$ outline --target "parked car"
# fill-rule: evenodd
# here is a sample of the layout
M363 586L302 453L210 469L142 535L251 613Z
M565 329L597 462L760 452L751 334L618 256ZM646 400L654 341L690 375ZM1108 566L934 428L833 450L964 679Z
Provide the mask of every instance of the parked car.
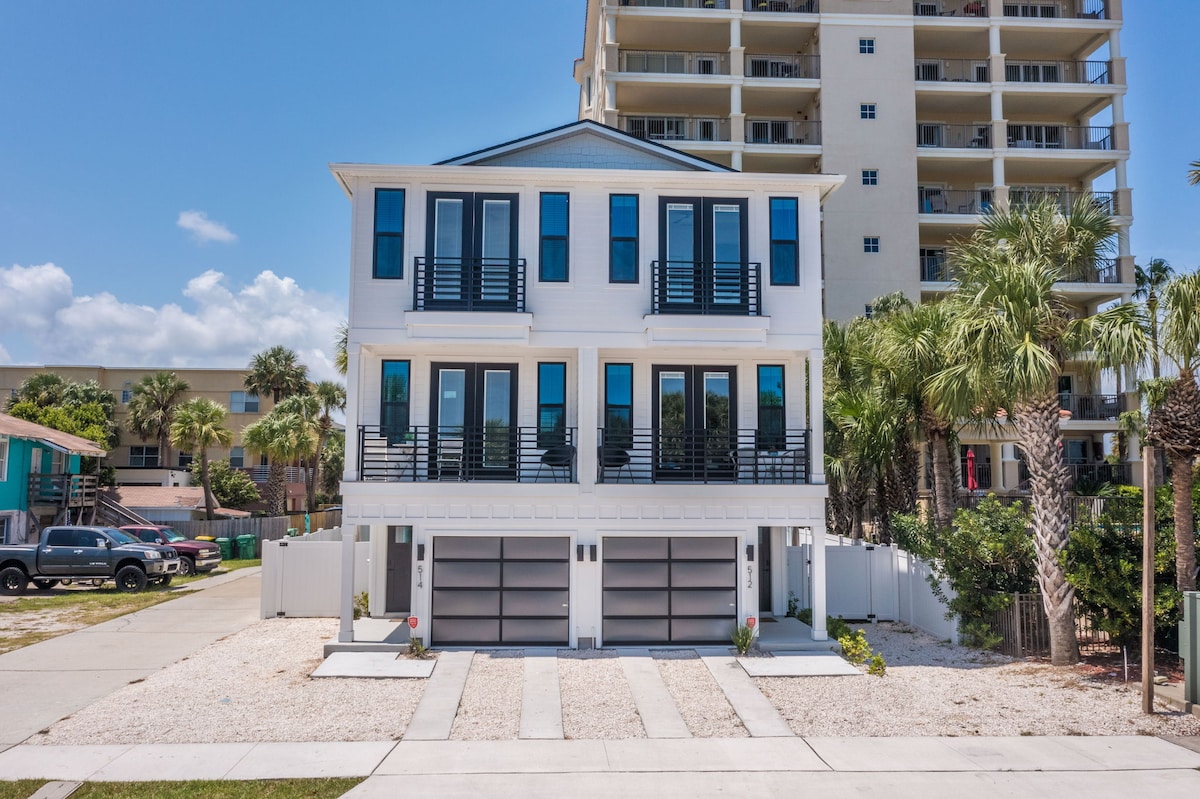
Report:
M141 591L151 581L168 584L180 568L180 559L173 548L143 542L115 528L78 526L52 526L42 530L38 544L22 545L0 545L0 594L17 595L24 593L31 581L40 590L49 590L61 581L114 580L121 591Z
M119 529L147 543L153 543L173 547L179 554L181 562L179 572L180 576L187 576L198 573L211 571L222 563L219 548L212 542L190 540L171 527L164 525L125 525Z

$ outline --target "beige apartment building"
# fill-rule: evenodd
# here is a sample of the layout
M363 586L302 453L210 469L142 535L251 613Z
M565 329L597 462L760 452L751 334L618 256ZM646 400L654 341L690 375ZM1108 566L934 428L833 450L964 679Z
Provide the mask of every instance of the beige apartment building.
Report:
M270 410L271 398L261 398L243 390L248 369L168 368L114 368L95 366L30 365L26 366L0 366L0 397L5 405L26 378L39 373L50 372L76 383L95 381L102 387L112 392L116 400L115 420L121 430L121 444L108 454L108 463L117 469L117 483L124 485L189 485L188 466L195 454L172 449L170 454L161 452L157 441L142 441L127 430L128 404L135 386L146 376L159 371L171 371L190 386L182 401L200 397L211 399L230 411L226 424L233 432L232 446L209 449L211 459L229 458L233 466L248 469L257 482L265 482L266 467L241 445L241 432L246 426L262 418Z
M1122 0L587 0L583 57L574 66L581 89L578 115L745 172L840 173L848 178L823 208L823 301L826 318L844 320L869 312L872 299L899 290L915 300L936 297L951 285L945 253L953 238L968 235L985 211L1049 194L1068 204L1085 193L1111 212L1119 230L1111 254L1061 285L1084 314L1132 294L1134 264L1128 240L1133 208L1125 169L1131 149L1124 109L1126 70L1120 47ZM1119 412L1130 407L1128 395L1104 393L1094 372L1081 364L1062 380L1065 452L1079 488L1101 482L1128 483L1133 476L1129 464L1107 464ZM1002 434L972 439L964 430L963 488L1018 490L1025 477L1018 453Z

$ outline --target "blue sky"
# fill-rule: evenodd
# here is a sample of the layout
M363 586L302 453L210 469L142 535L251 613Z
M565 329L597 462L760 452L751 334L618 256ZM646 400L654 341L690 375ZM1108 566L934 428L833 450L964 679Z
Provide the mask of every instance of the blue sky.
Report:
M571 121L578 105L571 64L581 51L585 0L527 0L523 2L366 0L345 3L217 1L202 3L62 0L0 1L0 361L134 365L240 365L256 350L280 341L297 349L325 377L333 326L345 316L350 205L327 171L328 162L428 163ZM1188 162L1200 157L1200 111L1194 99L1200 76L1191 36L1200 26L1200 8L1183 0L1125 0L1124 50L1131 89L1126 105L1135 154L1129 166L1136 216L1132 244L1140 262L1158 255L1187 270L1200 265L1200 187L1189 188L1184 177Z

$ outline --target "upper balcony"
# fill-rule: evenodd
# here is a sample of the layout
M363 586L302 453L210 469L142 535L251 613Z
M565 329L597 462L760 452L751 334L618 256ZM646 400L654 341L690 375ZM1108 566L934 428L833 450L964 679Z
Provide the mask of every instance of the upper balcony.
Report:
M729 54L714 52L681 52L622 49L619 54L621 73L661 75L694 75L699 76L730 75Z
M993 16L1008 18L1041 19L1077 19L1102 20L1111 19L1107 0L1036 0L1020 2L998 2L994 0L916 0L913 5L914 15L920 17L960 17L975 18Z
M657 428L600 429L597 482L617 484L696 484L774 484L801 485L810 483L811 465L809 444L811 430L780 430L772 431L711 427L702 430L662 426Z
M727 118L678 116L672 115L622 115L619 119L619 129L635 137L652 141L671 142L727 142L731 141L730 122Z
M33 474L29 476L28 491L28 501L30 505L50 505L60 508L88 508L96 506L98 478L93 475L61 474Z
M819 13L819 0L620 0L620 6L625 7L691 9L717 11L740 10L751 12L782 13Z
M439 256L433 258L415 257L414 310L517 312L525 312L526 260L522 258L470 258Z
M651 313L655 315L678 314L713 316L761 316L761 268L759 263L741 262L653 261L652 266L652 278L653 292Z

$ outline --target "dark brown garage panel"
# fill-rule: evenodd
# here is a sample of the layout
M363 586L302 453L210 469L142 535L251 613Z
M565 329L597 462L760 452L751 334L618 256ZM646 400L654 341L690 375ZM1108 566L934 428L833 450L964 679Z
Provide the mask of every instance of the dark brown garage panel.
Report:
M605 537L604 542L603 573L603 632L605 645L694 644L728 643L737 619L736 594L737 576L736 539L731 537Z
M433 552L431 646L567 646L569 639L569 560L570 540L566 537L483 537L439 536L434 538Z

